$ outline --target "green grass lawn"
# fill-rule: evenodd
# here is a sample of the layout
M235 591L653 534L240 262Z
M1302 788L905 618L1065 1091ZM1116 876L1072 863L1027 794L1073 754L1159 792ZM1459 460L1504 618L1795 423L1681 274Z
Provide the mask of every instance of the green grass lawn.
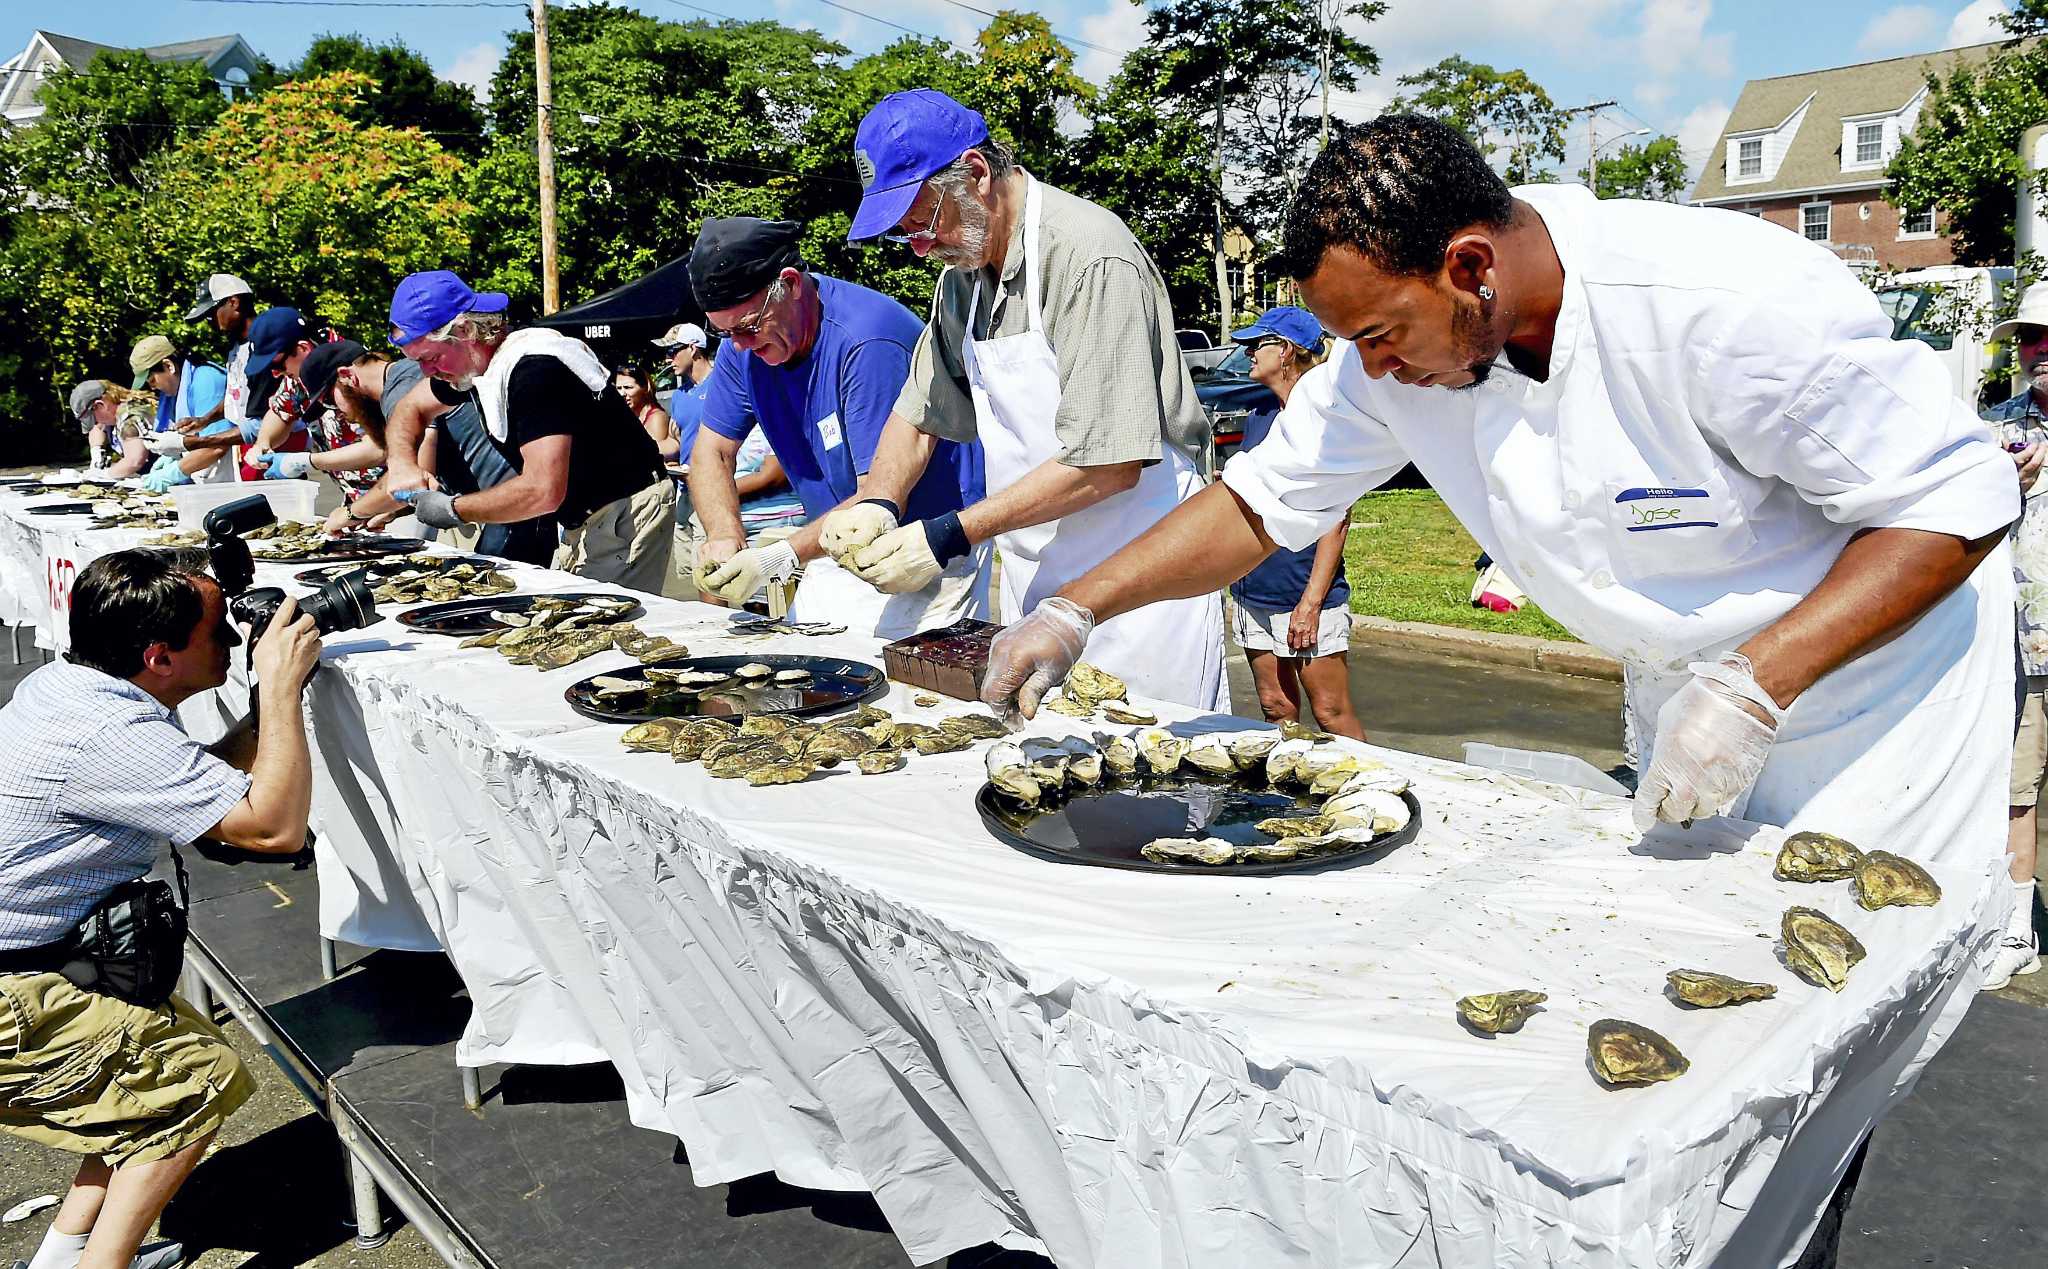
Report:
M1353 611L1379 617L1557 639L1573 639L1568 632L1533 606L1505 614L1472 607L1468 601L1480 548L1432 490L1393 490L1368 494L1355 505L1345 555Z

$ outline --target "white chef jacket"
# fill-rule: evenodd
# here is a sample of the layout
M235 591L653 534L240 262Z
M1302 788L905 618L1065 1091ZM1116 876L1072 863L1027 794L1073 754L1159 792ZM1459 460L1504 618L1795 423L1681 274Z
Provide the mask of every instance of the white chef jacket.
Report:
M1412 460L1480 543L1547 612L1583 639L1649 672L1678 672L1702 651L1727 647L1783 614L1822 578L1857 529L1901 526L1976 538L1998 531L2019 513L2012 465L1974 414L1953 397L1938 358L1918 341L1895 341L1875 299L1830 252L1778 227L1738 213L1629 200L1596 200L1581 186L1519 187L1549 228L1566 275L1547 382L1534 382L1498 359L1487 382L1465 392L1370 379L1351 345L1301 378L1265 444L1232 458L1223 475L1280 545L1299 549L1329 530L1356 499Z
M1738 213L1591 197L1581 186L1541 186L1514 191L1543 217L1566 273L1548 380L1538 384L1498 360L1487 383L1463 392L1370 379L1351 345L1301 379L1266 442L1233 458L1223 476L1282 546L1301 548L1329 530L1354 500L1412 459L1478 541L1551 616L1630 666L1639 736L1649 745L1657 709L1687 678L1686 663L1737 646L1813 590L1857 529L1900 526L1976 539L2007 526L2020 512L2013 464L1951 388L1930 348L1896 340L1874 298L1832 254L1781 228ZM2012 721L2012 592L2009 558L2002 545L1971 578L1893 640L1825 676L1791 705L1759 780L1734 813L1767 823L1828 831L1940 867L1975 918L1944 994L1907 1021L1924 1038L1889 1090L1882 1080L1831 1110L1843 1125L1873 1123L1952 1032L1972 997L2013 901L2003 860ZM1785 1142L1768 1183L1804 1200L1752 1206L1719 1264L1790 1263L1847 1163L1848 1128Z

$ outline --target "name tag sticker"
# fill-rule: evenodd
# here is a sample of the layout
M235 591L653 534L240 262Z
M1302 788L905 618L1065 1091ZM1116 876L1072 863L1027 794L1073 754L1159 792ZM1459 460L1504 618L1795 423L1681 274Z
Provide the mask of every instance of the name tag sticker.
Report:
M1633 533L1669 529L1718 527L1719 522L1705 517L1706 509L1701 503L1688 501L1708 498L1708 490L1698 488L1634 487L1620 491L1613 499L1625 516L1624 528Z
M828 450L835 449L841 445L843 440L842 426L835 412L826 416L818 421L816 425L823 447Z

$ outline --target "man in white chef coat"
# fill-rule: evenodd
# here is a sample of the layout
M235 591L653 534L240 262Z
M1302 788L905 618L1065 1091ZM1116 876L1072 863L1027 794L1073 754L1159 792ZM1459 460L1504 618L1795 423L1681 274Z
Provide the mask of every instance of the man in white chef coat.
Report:
M2011 732L2012 617L2009 567L1979 567L2019 511L2010 462L1949 388L1939 361L1915 341L1895 342L1874 297L1826 250L1751 216L1594 196L1579 186L1505 187L1459 133L1428 119L1392 115L1347 131L1315 161L1289 214L1284 261L1313 312L1346 344L1301 381L1266 445L1233 459L1220 482L1003 633L994 651L986 695L1030 710L1080 654L1091 626L1157 601L1214 590L1280 546L1312 543L1362 495L1412 460L1485 549L1557 620L1636 671L1639 733L1652 738L1637 799L1639 823L1727 814L1815 829L1991 876L2004 847L1999 812Z

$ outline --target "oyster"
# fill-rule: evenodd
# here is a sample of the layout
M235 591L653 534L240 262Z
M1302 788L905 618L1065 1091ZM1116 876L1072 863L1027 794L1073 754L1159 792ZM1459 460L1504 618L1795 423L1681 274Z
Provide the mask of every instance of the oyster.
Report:
M860 755L856 760L856 766L863 775L885 774L901 768L906 761L899 749L874 749Z
M913 706L920 708L928 708L935 707L940 704L940 697L930 693L921 693L913 695L911 702Z
M787 730L794 724L795 720L781 714L756 714L744 717L739 727L739 734L743 736L753 736L770 737L778 735Z
M808 687L814 683L814 677L811 671L800 669L790 669L776 672L771 680L776 687L792 688Z
M857 730L844 727L834 727L818 731L804 746L803 757L821 766L830 767L845 759L856 758L876 747L871 739Z
M1042 737L1027 737L1018 742L1020 750L1029 766L1030 773L1040 786L1042 792L1058 792L1067 783L1070 755L1060 740Z
M1780 924L1785 959L1789 967L1809 982L1835 992L1841 990L1851 969L1867 955L1866 951L1852 933L1819 911L1797 905L1786 911Z
M606 698L647 693L651 687L648 681L637 679L628 679L616 676L600 675L592 678L590 682L593 698Z
M1234 774L1236 767L1228 747L1228 737L1220 733L1210 733L1193 738L1189 743L1185 759L1187 764L1203 774L1213 776L1228 776Z
M1252 844L1240 848L1233 862L1243 864L1262 864L1296 862L1335 852L1355 844L1358 839L1350 835L1357 830L1345 830L1340 832L1298 835L1279 839L1269 843Z
M1547 992L1517 989L1461 997L1455 1003L1461 1017L1475 1029L1491 1034L1512 1033L1518 1031L1537 1006L1547 1001Z
M726 671L686 669L655 669L646 670L646 676L651 680L672 682L682 689L694 692L707 692L732 682L734 676Z
M1139 851L1143 857L1154 862L1216 866L1226 865L1237 859L1237 848L1231 843L1222 839L1206 838L1158 838L1145 844Z
M1375 789L1366 789L1333 797L1323 803L1322 812L1334 828L1360 827L1369 829L1375 835L1397 832L1406 827L1412 815L1407 802L1398 795Z
M1149 725L1156 724L1158 720L1156 714L1133 706L1126 700L1113 699L1101 702L1099 706L1106 720L1115 723L1129 725Z
M811 734L792 729L766 739L768 744L789 758L794 759L804 757ZM833 765L828 763L820 765Z
M1129 777L1136 774L1140 760L1140 755L1135 741L1129 735L1096 733L1096 742L1101 752L1103 765L1109 775L1116 777Z
M1282 739L1304 739L1313 742L1327 741L1332 738L1329 733L1308 726L1293 720L1286 720L1278 724Z
M1235 768L1241 772L1247 772L1262 765L1270 752L1281 739L1279 732L1274 730L1256 730L1234 733L1228 739L1228 744Z
M773 762L753 768L745 772L745 778L750 785L761 786L802 782L814 774L818 768L815 764L804 760L793 760L781 762Z
M1358 771L1358 763L1355 757L1340 747L1334 745L1318 744L1296 759L1292 778L1301 784L1313 786L1322 776L1333 771L1338 771L1347 776Z
M910 745L920 753L927 756L959 751L970 748L974 742L973 738L960 732L938 728L914 737Z
M544 670L561 669L611 647L616 633L607 629L599 629L587 632L578 631L576 635L551 643L533 656L532 663Z
M1852 876L1864 855L1857 847L1842 839L1826 833L1803 831L1791 834L1784 841L1775 862L1774 875L1780 880L1796 882L1844 881Z
M686 720L671 718L657 718L628 727L621 737L622 742L628 749L653 752L670 752L675 738L686 727Z
M1307 781L1311 794L1330 797L1340 791L1349 780L1363 771L1365 765L1354 756L1349 755L1324 768L1311 779Z
M1046 702L1045 707L1053 712L1083 720L1091 720L1094 716L1094 708L1084 702L1065 693L1062 693Z
M1328 833L1334 826L1329 816L1325 815L1291 816L1277 816L1259 821L1254 825L1259 831L1279 839L1303 836L1316 836Z
M1099 785L1103 777L1103 756L1099 748L1091 741L1077 737L1070 737L1061 742L1067 756L1067 774L1069 782L1085 786Z
M1716 1008L1775 997L1777 990L1776 985L1744 981L1716 973L1698 970L1675 970L1667 973L1667 981L1673 994L1682 1002L1701 1008Z
M861 703L855 709L849 720L856 726L862 726L873 723L894 721L887 711L867 703Z
M1174 736L1161 728L1148 728L1138 733L1134 738L1140 755L1149 770L1158 775L1170 775L1176 772L1187 755L1190 746L1188 740Z
M674 734L669 751L673 760L680 762L697 761L712 745L735 738L736 733L732 726L717 720L699 718L689 720Z
M766 738L732 735L725 738L709 742L703 748L701 759L707 767L735 754L765 748L767 744Z
M1381 763L1369 762L1362 765L1362 769L1347 776L1336 789L1332 796L1338 796L1365 791L1377 791L1397 795L1406 792L1410 786L1410 782L1406 776Z
M1917 863L1886 851L1871 851L1858 864L1852 880L1852 892L1860 907L1872 911L1888 906L1932 906L1940 900L1941 890L1932 877Z
M1007 736L1009 731L1000 720L989 714L964 714L943 720L939 725L942 730L948 730L966 736L971 740L995 739Z
M1647 1084L1675 1079L1689 1069L1690 1063L1669 1040L1649 1028L1617 1019L1602 1019L1592 1024L1588 1031L1588 1054L1594 1073L1601 1083L1611 1087Z
M1298 762L1313 749L1313 742L1305 738L1290 737L1279 741L1268 750L1265 759L1265 775L1269 784L1280 785L1294 780Z
M984 758L989 783L1004 795L1026 806L1036 806L1041 796L1040 786L1020 745L1006 740L991 745Z
M885 719L878 722L863 725L857 728L881 745L893 748L912 748L918 735L937 735L937 729L931 725L907 721L899 722Z
M765 680L772 678L775 672L772 666L762 663L744 663L732 671L733 676L745 681Z
M1069 672L1063 686L1063 695L1090 710L1106 701L1123 701L1127 699L1127 688L1123 680L1086 662L1076 662Z

